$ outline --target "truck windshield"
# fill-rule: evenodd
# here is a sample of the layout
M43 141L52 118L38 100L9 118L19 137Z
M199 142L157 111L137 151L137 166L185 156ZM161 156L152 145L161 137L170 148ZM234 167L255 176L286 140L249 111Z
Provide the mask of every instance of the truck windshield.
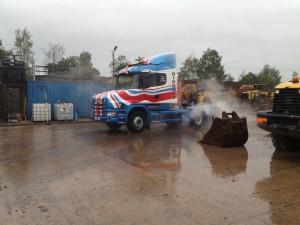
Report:
M124 75L116 77L116 83L115 88L116 90L127 89L138 89L139 87L139 74L135 74L131 75Z

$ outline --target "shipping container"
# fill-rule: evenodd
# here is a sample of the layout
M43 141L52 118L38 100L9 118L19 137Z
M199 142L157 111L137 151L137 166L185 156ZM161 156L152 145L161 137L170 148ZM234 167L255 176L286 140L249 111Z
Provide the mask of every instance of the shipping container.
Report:
M37 103L47 103L51 104L51 115L54 119L54 104L59 102L60 103L73 103L73 112L80 117L90 117L91 109L91 99L93 95L103 92L108 91L113 89L113 85L108 83L95 83L73 82L61 82L39 81L27 81L27 104L28 114L27 118L32 120L32 104Z

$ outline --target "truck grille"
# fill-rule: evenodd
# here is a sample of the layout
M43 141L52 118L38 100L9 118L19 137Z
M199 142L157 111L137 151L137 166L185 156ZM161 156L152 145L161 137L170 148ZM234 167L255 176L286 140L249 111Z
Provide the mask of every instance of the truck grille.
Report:
M102 116L106 114L106 113L102 111L105 110L106 106L106 104L104 104L96 103L96 100L94 99L92 99L91 104L92 111L91 112L91 116L93 117L97 116L95 117L99 117Z
M300 115L300 98L299 89L280 89L279 92L279 94L275 94L274 98L273 107L273 113L284 113L289 114Z

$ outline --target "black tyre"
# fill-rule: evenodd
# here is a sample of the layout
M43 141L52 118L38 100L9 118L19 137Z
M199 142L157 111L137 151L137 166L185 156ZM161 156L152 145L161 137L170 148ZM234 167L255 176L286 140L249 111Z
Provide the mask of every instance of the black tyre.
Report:
M244 100L248 100L249 98L249 94L247 93L242 93L241 95L241 99Z
M285 151L288 150L298 150L300 147L299 140L294 138L287 137L285 136L272 134L272 141L275 148L280 151L281 150Z
M138 133L142 132L145 128L146 124L146 118L145 113L144 113L140 111L135 111L130 114L129 119L127 124L127 128L130 132L134 133Z
M106 126L112 130L117 130L123 125L116 123L106 123Z
M196 114L192 116L191 125L196 128L199 128L204 125L206 120L206 116L205 112L201 112L201 113Z

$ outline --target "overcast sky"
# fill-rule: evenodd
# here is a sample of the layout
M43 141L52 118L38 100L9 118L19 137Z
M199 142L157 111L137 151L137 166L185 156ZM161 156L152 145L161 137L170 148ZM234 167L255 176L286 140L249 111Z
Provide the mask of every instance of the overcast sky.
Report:
M102 76L109 76L110 70L108 66L112 59L112 49L117 45L116 57L124 54L130 62L140 55L144 57L167 52L175 52L177 56L177 66L180 67L183 61L193 53L198 59L208 47L219 51L226 73L232 74L236 79L244 71L258 73L266 63L279 69L283 80L289 79L293 71L300 73L300 0L150 0L37 0L0 0L0 37L5 48L9 49L13 47L15 36L14 32L18 28L27 28L32 35L36 64L42 64L44 59L43 49L47 49L49 42L63 44L66 51L64 57L78 55L83 51L89 51L92 55L92 63L100 71Z

